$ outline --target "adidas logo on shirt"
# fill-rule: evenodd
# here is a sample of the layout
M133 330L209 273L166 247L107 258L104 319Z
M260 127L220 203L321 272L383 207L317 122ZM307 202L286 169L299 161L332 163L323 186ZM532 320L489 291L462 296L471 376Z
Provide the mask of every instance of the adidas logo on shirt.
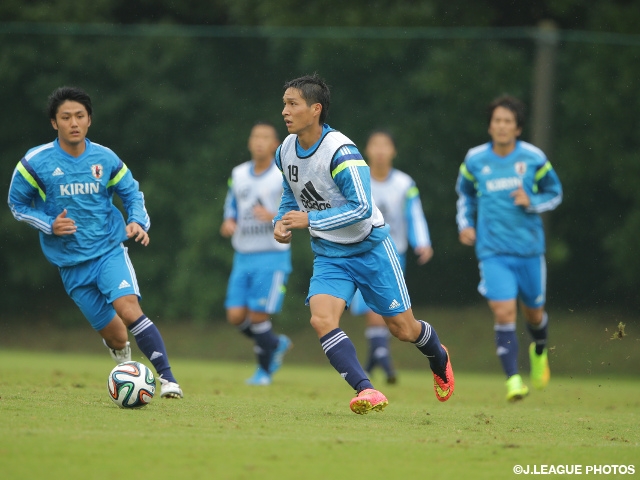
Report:
M301 191L300 195L302 204L305 209L310 210L326 210L327 208L331 208L331 204L324 199L317 191L311 181L305 183L305 188Z
M60 176L64 175L64 172L58 167L53 171L52 176Z
M396 308L400 306L400 304L395 298L389 306L390 311L391 310Z
M131 285L125 280L123 280L120 284L118 288L121 289L129 287L131 287Z

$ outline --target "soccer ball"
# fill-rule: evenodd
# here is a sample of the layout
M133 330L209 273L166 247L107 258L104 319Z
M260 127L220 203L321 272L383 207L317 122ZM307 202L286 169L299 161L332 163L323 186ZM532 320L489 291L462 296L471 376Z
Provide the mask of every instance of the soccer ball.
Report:
M154 395L156 386L154 376L151 370L144 364L134 361L130 361L119 364L110 372L107 383L109 395L115 404L122 408L138 408L147 405L152 399Z

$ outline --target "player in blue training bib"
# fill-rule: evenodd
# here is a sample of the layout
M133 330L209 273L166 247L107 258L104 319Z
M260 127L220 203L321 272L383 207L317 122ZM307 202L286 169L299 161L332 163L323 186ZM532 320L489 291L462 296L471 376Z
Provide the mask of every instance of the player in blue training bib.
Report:
M253 376L245 382L251 385L269 385L275 372L280 368L285 353L292 346L288 336L274 334L270 317L281 310L287 281L291 270L290 245L276 242L273 236L272 220L278 207L282 193L282 176L274 162L274 154L279 142L275 126L262 122L254 125L249 138L248 147L253 159L236 166L232 171L225 203L224 218L220 231L224 237L230 237L235 251L231 275L229 279L225 304L228 321L239 328L242 333L254 341L258 367Z
M550 376L546 344L548 316L545 311L546 285L545 238L540 213L554 209L562 202L562 188L558 177L543 152L529 143L519 140L524 120L524 106L517 98L504 96L495 100L489 107L489 132L491 142L470 149L460 169L456 186L459 197L457 204L457 218L460 240L465 245L474 245L479 262L480 275L479 292L486 298L493 313L497 353L507 378L507 400L514 401L527 396L528 389L517 370L518 345L516 334L517 300L519 299L528 329L534 341L529 347L531 366L531 383L538 389L546 388Z
M398 250L401 267L405 271L407 251L410 245L417 258L418 264L423 265L429 261L433 254L428 226L422 207L419 192L412 178L405 173L393 168L393 161L397 154L395 142L391 134L383 130L376 130L369 135L365 152L371 174L371 187L373 199L383 215L385 221L390 227L390 235ZM396 383L396 374L391 357L389 342L390 333L382 317L367 306L360 291L357 291L351 303L350 312L354 315L366 315L365 335L369 345L367 361L363 368L370 373L376 366L380 366L386 373L387 383Z
M46 258L59 269L65 289L95 330L99 332L116 363L132 360L127 328L133 333L138 346L154 366L161 382L161 396L167 398L182 398L183 394L171 370L163 340L156 326L143 313L139 305L140 294L134 270L123 242L131 238L145 246L149 244L148 230L151 224L138 183L125 164L109 149L89 141L86 137L92 118L92 102L86 92L74 87L60 87L49 96L48 108L51 124L59 136L53 142L30 149L17 165L11 181L8 204L14 217L39 230L42 249ZM120 196L127 214L127 223L112 201L113 194Z
M382 316L392 334L403 341L413 342L428 359L433 373L436 397L441 401L448 401L454 389L454 378L448 354L430 324L414 319L398 253L383 217L372 198L369 169L356 146L349 138L325 124L330 101L329 88L319 76L311 75L288 81L284 87L282 116L290 134L276 152L276 163L284 179L284 191L274 223L274 237L279 243L288 244L292 241L292 229L309 229L315 260L307 301L311 311L311 323L331 364L358 394L349 402L352 412L363 414L372 410L381 411L388 403L386 397L375 389L358 361L353 343L339 327L340 318L358 288L371 309Z

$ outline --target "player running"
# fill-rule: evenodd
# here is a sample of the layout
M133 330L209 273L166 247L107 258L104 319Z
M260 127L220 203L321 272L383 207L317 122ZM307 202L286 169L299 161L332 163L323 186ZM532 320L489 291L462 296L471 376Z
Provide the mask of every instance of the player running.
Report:
M114 152L85 138L92 121L92 103L88 94L76 87L60 87L49 96L48 108L51 124L58 133L58 138L52 142L30 149L16 167L10 186L8 204L15 218L39 230L42 250L49 262L58 267L65 289L95 330L101 335L113 359L118 363L132 360L127 328L132 333L139 347L156 369L161 385L161 398L183 398L183 393L172 373L162 337L154 323L144 315L139 305L140 294L134 269L123 242L131 238L145 246L149 245L150 220L145 208L144 197L130 171ZM127 223L112 201L113 193L121 198L127 214Z
M558 177L543 152L529 143L518 140L524 123L524 105L515 97L503 96L493 101L489 108L489 134L492 141L469 150L458 175L456 190L459 196L457 204L457 221L460 241L466 245L474 245L479 262L480 280L478 291L486 298L493 313L497 353L506 375L507 401L523 399L529 392L517 370L518 345L516 334L517 297L527 323L527 327L534 341L529 347L531 367L530 379L535 388L544 389L549 382L550 374L548 362L547 337L548 316L545 311L546 283L545 239L540 213L554 209L562 202L562 188Z
M371 175L371 190L374 201L390 228L390 235L398 250L401 267L404 271L406 264L406 252L410 244L417 257L418 265L424 265L432 258L433 252L427 223L422 207L418 190L412 178L405 173L393 168L393 161L397 154L395 142L391 134L383 130L376 130L370 134L365 151ZM368 307L358 289L351 303L350 312L354 315L366 315L366 323L365 336L368 341L369 349L367 362L364 367L369 374L378 364L386 373L387 383L392 384L396 383L397 379L390 352L388 339L390 334L383 318Z
M277 215L274 219L274 237L281 243L291 243L293 229L308 229L311 235L311 246L315 255L314 266L307 299L311 312L311 323L331 364L358 394L350 402L351 410L360 415L372 410L381 411L388 403L386 397L375 389L358 361L353 343L339 327L340 318L358 288L369 306L383 317L392 334L403 341L414 343L428 359L434 376L434 390L439 401L447 401L454 390L454 379L448 352L441 344L435 331L428 323L416 320L413 315L396 248L389 234L389 228L371 196L369 168L352 140L325 124L330 102L330 91L324 81L314 74L289 81L284 86L282 115L290 133L276 152L276 164L284 176L284 191Z
M291 268L290 245L278 243L274 240L272 220L278 207L282 193L282 176L274 162L274 154L279 142L275 126L262 122L254 124L247 144L253 159L237 166L233 169L225 202L224 221L220 229L221 235L232 238L232 244L235 251L232 271L229 280L225 304L228 321L256 343L254 348L258 361L258 366L253 376L245 381L251 385L271 385L272 376L281 366L284 355L291 346L291 340L285 335L276 335L273 331L270 316L281 311L287 281Z

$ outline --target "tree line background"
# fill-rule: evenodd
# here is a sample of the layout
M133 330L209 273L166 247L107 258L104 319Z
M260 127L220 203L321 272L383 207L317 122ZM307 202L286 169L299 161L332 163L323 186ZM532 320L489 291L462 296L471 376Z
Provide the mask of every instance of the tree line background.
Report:
M531 104L536 86L534 69L539 21L550 18L558 26L556 64L551 93L552 120L546 126L550 141L546 152L564 184L564 203L545 219L548 231L549 305L571 309L606 308L632 310L640 306L640 255L636 252L640 230L640 123L640 35L636 34L640 8L636 2L596 0L587 7L577 0L520 2L466 0L462 2L393 0L339 2L324 0L313 2L232 0L200 2L97 0L93 2L5 0L0 7L0 144L3 150L0 177L7 192L13 168L28 149L56 138L44 111L47 95L60 85L80 85L92 95L94 112L89 138L113 149L127 164L141 185L152 222L150 247L128 244L143 295L143 308L150 317L170 321L222 319L224 295L232 257L230 243L218 235L228 176L235 165L250 158L245 144L252 124L259 119L274 122L283 138L287 133L281 120L282 86L287 79L317 71L333 88L328 123L353 139L362 148L371 129L388 128L396 137L399 154L394 164L417 180L430 228L436 256L426 267L418 268L410 255L406 274L414 305L463 305L478 302L475 252L457 243L454 182L467 149L488 140L485 106L497 95L508 92ZM41 255L37 233L26 225L17 223L6 208L0 212L1 317L76 323L80 315L64 292L57 272ZM294 239L294 268L281 321L295 323L308 316L303 304L313 263L306 232L296 232ZM531 131L526 125L522 138L531 141Z

